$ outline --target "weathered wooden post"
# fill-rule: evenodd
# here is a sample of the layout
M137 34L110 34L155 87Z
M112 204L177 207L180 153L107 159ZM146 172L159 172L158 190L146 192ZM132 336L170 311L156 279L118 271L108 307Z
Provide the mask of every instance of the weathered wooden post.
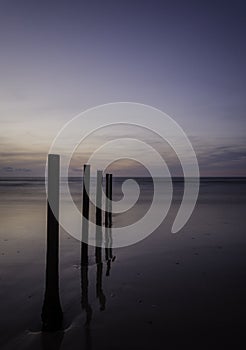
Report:
M112 174L106 174L106 197L105 214L105 225L106 227L110 227L112 224Z
M103 177L102 173L104 173L100 170L98 170L97 172L97 176L96 193L96 224L100 226L101 226L102 222L102 211L101 206L102 208L102 187Z
M84 166L83 183L83 215L88 221L89 217L89 206L90 198L89 200L90 192L90 166L89 164L85 164Z
M108 221L109 205L109 174L106 174L106 194L105 209L105 226L108 227L109 221Z
M90 197L89 199L90 191L90 165L86 164L84 165L83 184L83 205L82 212L83 216L82 221L82 234L81 255L81 260L82 264L87 264L88 262L88 233L89 217L89 213Z
M47 210L47 242L46 265L46 281L45 294L41 317L43 324L42 329L45 331L55 331L62 328L62 320L63 316L59 294L59 193L60 171L60 155L50 154L48 156L48 187Z
M112 174L110 174L110 228L112 225Z
M112 174L109 174L109 201L110 199L109 204L109 227L113 226L112 225Z

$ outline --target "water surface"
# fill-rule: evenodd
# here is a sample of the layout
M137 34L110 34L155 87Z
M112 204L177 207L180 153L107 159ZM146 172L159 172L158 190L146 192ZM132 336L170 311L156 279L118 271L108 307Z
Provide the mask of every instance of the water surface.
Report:
M170 229L179 206L183 191L183 182L174 180L174 197L170 211L166 219L156 231L144 240L130 247L113 249L110 259L102 249L102 262L98 263L94 246L88 249L88 285L87 308L83 303L85 290L81 267L81 244L61 229L60 236L60 297L64 318L62 331L51 333L41 332L41 315L45 286L46 228L46 198L43 179L11 179L1 179L0 184L0 285L0 343L1 349L162 349L178 349L182 346L188 345L197 349L220 348L229 343L233 344L235 348L243 348L244 340L246 301L246 238L245 229L246 179L203 179L196 208L189 221L179 233L171 234ZM148 179L138 179L142 192L141 196L134 209L123 215L114 215L113 225L118 226L133 222L146 212L152 199L152 182ZM71 190L79 208L81 201L81 182L74 180L71 184ZM113 192L114 199L120 199L122 179L114 179ZM95 183L93 179L91 191L95 195Z

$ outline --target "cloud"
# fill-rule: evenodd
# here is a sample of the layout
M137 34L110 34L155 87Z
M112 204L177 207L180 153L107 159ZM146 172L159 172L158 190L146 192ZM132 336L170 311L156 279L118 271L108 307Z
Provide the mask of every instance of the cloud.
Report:
M29 168L15 168L15 171L18 172L26 172L24 173L29 172L33 171Z
M199 165L202 176L246 176L246 148L242 146L234 146L223 146L213 147L198 154Z
M244 139L239 138L236 140L232 138L217 138L209 137L205 139L189 136L198 158L201 176L246 176L246 148L244 144ZM130 137L135 137L152 146L163 158L166 162L173 177L174 176L182 176L182 170L181 165L173 149L164 141L159 137L153 133L147 134L144 129L138 134L138 130L134 127L134 134L128 127L118 128L114 127L108 135L105 130L101 130L95 133L91 138L89 137L83 143L78 146L71 160L69 173L76 175L82 172L83 164L87 163L89 156L104 143L115 138ZM9 174L16 176L23 174L34 176L44 176L45 167L47 156L46 149L41 146L37 147L30 146L28 147L22 147L15 144L11 144L8 139L2 138L0 141L1 150L0 155L0 160L1 164L0 175L6 176ZM125 160L112 165L112 170L119 175L123 174L139 173L143 172L143 168L135 163ZM111 150L109 155L106 150L101 157L97 157L97 169L102 169L106 159L111 159ZM138 154L142 152L141 147L135 149L136 159L138 159ZM146 154L146 164L153 163L147 152ZM112 151L117 160L117 146ZM153 165L159 168L159 164ZM96 169L91 170L96 172ZM129 146L131 149L131 142Z
M9 173L14 171L13 167L5 166L7 167L2 167L2 171L5 172Z
M30 172L33 170L30 168L16 168L9 166L5 166L7 167L3 167L1 168L2 172L9 173L17 172L17 173L21 172L28 173L26 172Z

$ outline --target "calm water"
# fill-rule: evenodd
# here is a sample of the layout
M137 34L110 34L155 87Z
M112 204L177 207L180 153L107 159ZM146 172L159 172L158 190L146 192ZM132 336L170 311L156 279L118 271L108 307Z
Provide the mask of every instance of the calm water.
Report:
M41 315L45 286L46 231L46 198L43 180L32 181L21 179L15 180L0 180L0 285L0 349L177 349L185 345L199 349L220 349L230 342L238 349L244 348L245 342L244 338L246 305L246 235L245 227L246 179L203 179L196 208L189 221L178 234L171 234L170 229L179 206L183 191L183 182L174 181L174 197L170 211L166 219L158 229L146 239L130 247L113 249L111 259L106 259L102 250L102 264L97 264L94 247L89 247L87 308L82 305L85 291L81 268L81 244L61 229L60 236L60 297L64 318L62 331L51 333L41 332ZM133 222L142 216L147 211L152 198L153 185L149 179L138 179L142 192L139 200L133 209L126 214L113 216L113 226L119 226ZM74 198L79 208L81 200L81 182L73 181L70 186ZM114 179L113 197L118 200L121 196L121 179ZM95 184L92 180L92 195L95 195Z

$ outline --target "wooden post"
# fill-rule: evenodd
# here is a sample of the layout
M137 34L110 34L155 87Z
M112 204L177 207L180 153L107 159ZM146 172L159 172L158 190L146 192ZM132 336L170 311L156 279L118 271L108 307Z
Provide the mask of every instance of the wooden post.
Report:
M109 226L108 230L109 242L109 258L112 259L112 226L112 174L110 174L109 179L109 197L110 201L109 204Z
M59 294L59 198L60 164L60 159L59 155L49 154L48 157L48 188L47 211L47 242L46 265L46 281L45 294L41 317L43 324L42 330L46 331L55 331L62 328L62 320L63 316Z
M105 258L107 262L107 267L106 276L109 276L111 264L112 252L112 235L111 231L112 221L112 174L106 174L106 199L105 220Z
M101 210L102 202L102 183L103 177L102 172L103 171L99 170L97 172L97 179L96 196L96 225L97 225L101 226L102 222L102 208Z
M112 174L106 174L106 196L105 213L105 225L106 227L110 227L112 224Z
M112 225L112 174L109 174L109 201L110 199L109 204L109 227L113 226Z
M108 227L108 220L109 204L109 174L106 174L106 194L105 209L105 226Z
M90 165L86 164L84 165L83 184L83 215L88 221L89 217L89 205L90 199L89 201L90 189Z
M84 165L83 184L83 206L82 211L83 215L82 222L82 235L81 256L81 260L82 264L88 264L88 228L89 222L89 207L90 201L89 197L90 193L90 165L86 164Z

